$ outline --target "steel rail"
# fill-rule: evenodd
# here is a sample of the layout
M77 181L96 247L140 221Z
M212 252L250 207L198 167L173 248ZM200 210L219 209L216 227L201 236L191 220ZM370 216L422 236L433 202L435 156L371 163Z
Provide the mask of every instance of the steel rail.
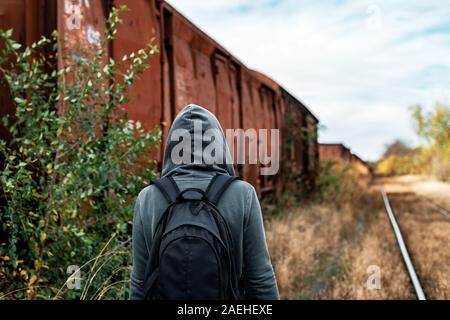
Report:
M426 298L418 277L412 262L406 246L404 241L399 227L393 212L390 205L387 195L384 189L382 187L381 191L386 209L393 229L404 261L412 283L414 287L418 300L426 300Z

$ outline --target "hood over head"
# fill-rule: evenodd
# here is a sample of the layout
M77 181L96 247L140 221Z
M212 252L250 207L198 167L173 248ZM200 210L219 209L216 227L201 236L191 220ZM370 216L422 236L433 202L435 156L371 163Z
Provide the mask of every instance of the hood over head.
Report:
M175 175L189 175L197 177L205 175L209 176L218 173L231 175L235 175L230 151L226 142L225 136L219 122L214 114L204 108L194 104L189 104L180 111L173 122L166 141L162 172L162 176Z

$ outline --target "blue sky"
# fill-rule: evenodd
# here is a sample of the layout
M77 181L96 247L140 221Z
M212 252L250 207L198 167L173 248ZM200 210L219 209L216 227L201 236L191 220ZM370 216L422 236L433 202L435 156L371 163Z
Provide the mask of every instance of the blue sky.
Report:
M412 145L419 143L412 128L408 110L409 105L420 103L429 109L437 100L450 105L450 2L440 0L418 1L414 0L363 1L331 0L327 1L271 0L168 0L172 5L251 68L261 71L274 79L296 96L303 100L326 128L320 132L319 141L324 142L343 142L364 159L375 160L380 156L386 143L399 137Z

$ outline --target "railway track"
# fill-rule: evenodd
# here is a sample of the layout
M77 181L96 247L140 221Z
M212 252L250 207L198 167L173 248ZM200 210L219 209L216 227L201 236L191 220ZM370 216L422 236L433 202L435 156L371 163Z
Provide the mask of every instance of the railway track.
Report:
M402 235L393 211L389 202L388 196L382 187L381 192L386 210L389 218L390 223L392 227L405 265L410 279L416 293L418 300L427 300L424 292L420 281L410 257L408 249Z

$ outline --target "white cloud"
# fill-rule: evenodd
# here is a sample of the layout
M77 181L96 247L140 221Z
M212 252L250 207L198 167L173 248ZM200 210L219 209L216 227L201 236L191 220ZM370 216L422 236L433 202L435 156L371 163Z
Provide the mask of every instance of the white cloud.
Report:
M450 5L440 1L358 1L266 0L257 2L248 0L173 0L168 1L249 67L266 73L295 95L303 100L327 128L321 135L321 141L342 141L365 159L375 159L381 154L384 144L398 137L413 143L417 143L408 114L408 106L417 103L431 105L436 99L450 103Z

